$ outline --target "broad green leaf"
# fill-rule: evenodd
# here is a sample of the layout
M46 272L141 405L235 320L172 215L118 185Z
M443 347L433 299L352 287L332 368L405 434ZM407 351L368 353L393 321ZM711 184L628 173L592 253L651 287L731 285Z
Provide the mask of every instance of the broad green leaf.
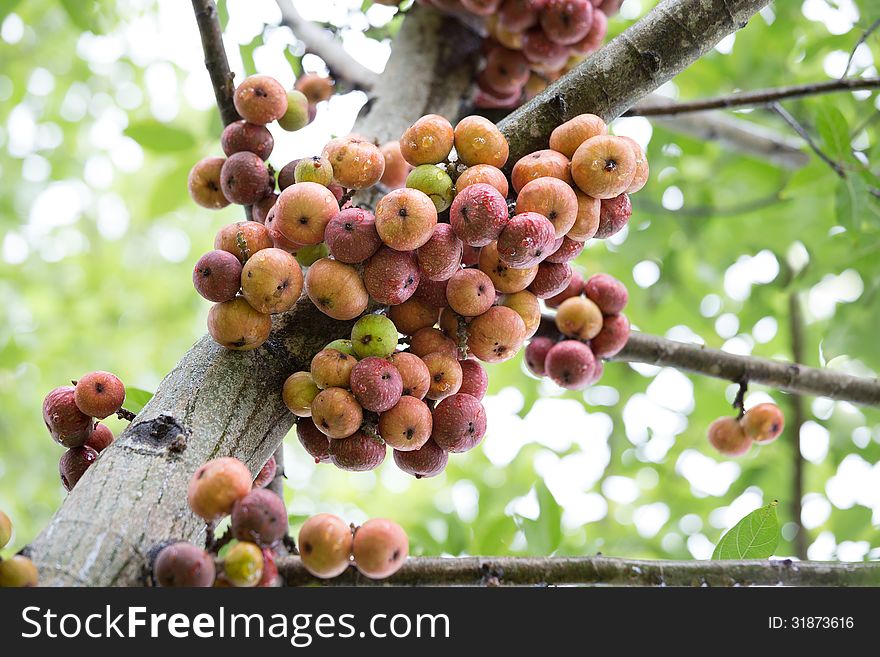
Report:
M60 4L68 15L74 25L82 31L89 31L95 33L103 33L105 26L109 20L108 9L105 5L105 3L94 0L87 2L80 0L60 0Z
M523 528L531 553L549 555L557 549L562 538L561 527L561 509L542 479L535 487L539 506L539 514L536 520L523 520Z
M770 557L775 550L778 544L780 533L776 510L779 501L775 500L769 504L754 511L746 516L723 536L717 545L712 555L712 559L762 559Z
M264 45L263 33L259 33L249 43L240 45L239 48L246 76L250 76L257 73L256 66L254 59L254 53L257 47Z
M151 189L146 205L147 216L154 218L175 210L184 203L190 201L187 190L186 181L190 164L181 161L182 166L175 167L156 179L155 183Z
M837 221L849 230L859 233L867 225L880 226L880 201L873 197L868 184L862 176L849 174L844 178L840 179L835 195L835 205Z
M829 103L825 103L818 112L816 120L816 127L823 142L828 155L832 158L840 160L851 159L851 149L848 124L841 111Z
M141 389L135 388L127 387L124 405L126 409L135 413L139 413L149 401L153 397L153 393Z
M146 149L158 152L176 152L191 149L196 143L196 138L188 131L182 128L166 124L156 120L145 120L130 124L125 130L125 134L133 139Z
M299 78L303 72L301 61L302 61L302 57L296 54L289 48L285 48L283 52L285 57L290 65L293 73L296 78Z

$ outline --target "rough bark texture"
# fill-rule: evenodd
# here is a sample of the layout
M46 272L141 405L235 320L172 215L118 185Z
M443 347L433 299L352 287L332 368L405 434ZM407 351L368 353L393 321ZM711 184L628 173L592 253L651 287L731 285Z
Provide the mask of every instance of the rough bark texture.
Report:
M462 105L470 91L482 40L453 18L419 5L411 7L394 42L392 54L384 72L372 88L372 99L364 109L354 130L382 142L399 139L403 131L424 114L435 113L453 119L458 116Z
M168 539L203 541L205 526L187 508L186 489L191 474L208 459L221 456L238 456L256 474L292 426L293 417L281 401L280 391L285 378L294 371L307 369L312 356L331 340L349 335L351 323L337 322L320 313L305 296L292 311L276 318L272 337L258 350L243 353L226 351L205 335L182 359L160 384L155 396L128 429L100 456L30 548L44 585L143 585L143 570L150 547ZM382 140L401 133L418 117L430 111L455 115L472 73L473 58L462 59L460 50L448 44L465 42L473 36L453 20L419 7L407 16L377 91L392 95L391 100L377 101L354 128ZM193 1L224 124L234 89L226 74L215 80L214 67L228 71L213 3L208 0ZM187 448L181 452L168 451L178 433L186 436ZM394 103L404 90L407 101Z
M499 558L468 557L450 558L410 558L396 574L384 581L370 580L351 568L341 576L329 581L318 580L307 572L298 557L279 561L279 571L289 586L310 584L382 586L486 586L513 585L517 586L556 585L681 586L739 586L754 585L777 586L880 586L880 563L862 563L801 562L788 560L757 561L645 561L597 556L593 557Z
M187 508L186 491L191 474L208 459L223 456L237 456L256 474L292 426L293 418L279 396L284 379L292 372L308 368L311 357L330 340L349 334L352 323L337 322L321 314L305 296L292 311L277 318L271 338L259 349L249 352L231 352L219 346L209 337L202 338L164 379L155 395L131 425L91 467L32 546L32 557L40 570L42 585L80 585L101 586L142 584L147 552L155 545L169 539L204 541L205 524ZM173 447L181 441L185 439L185 450Z
M234 454L256 472L288 432L292 418L280 401L281 384L287 375L306 366L313 354L329 341L348 333L350 325L329 320L304 299L295 310L277 319L272 339L253 353L233 353L216 346L209 337L199 341L163 381L156 394L129 429L99 457L31 548L44 585L137 585L143 583L143 571L150 548L166 539L204 540L204 527L186 507L186 486L191 473L209 458ZM597 74L599 94L582 106L612 117L686 66L766 2L667 0L640 24L594 59L603 65L599 71L591 65L571 77L576 87ZM395 138L415 119L429 111L455 116L477 59L467 33L433 12L416 6L406 18L386 70L375 87L377 97L355 129L381 140ZM586 95L574 90L570 106L556 99L568 94L564 81L558 91L518 112L505 126L517 152L544 138L560 119L559 107L577 108ZM209 66L217 63L212 54L222 54L215 12L206 9L210 1L193 1L199 23L213 15L215 24L203 36ZM640 354L648 362L664 363L674 357L661 343ZM677 348L684 368L700 372L696 358L687 344ZM222 112L226 100L224 78L211 69ZM715 377L742 367L741 361L721 361ZM186 450L174 450L184 435Z
M510 143L509 167L524 155L547 147L550 133L559 124L581 113L591 112L611 121L709 51L724 37L745 25L751 16L768 4L769 0L663 0L646 16L499 124Z

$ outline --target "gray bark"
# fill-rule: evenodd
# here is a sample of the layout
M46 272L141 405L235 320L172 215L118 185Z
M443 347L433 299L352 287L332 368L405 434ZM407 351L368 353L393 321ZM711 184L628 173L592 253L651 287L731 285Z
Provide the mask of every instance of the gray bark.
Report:
M450 558L410 557L395 575L383 581L370 580L351 568L339 577L328 581L315 579L306 571L298 557L282 559L279 563L279 572L289 586L321 584L335 586L471 586L606 585L629 586L747 586L752 585L775 586L880 586L880 563L862 563L801 562L789 560L713 561L651 561L595 556L591 557L466 557Z
M243 460L255 475L292 427L293 416L282 403L280 392L285 378L294 371L307 369L312 356L329 341L350 333L351 323L337 322L321 314L305 296L290 313L277 317L271 338L259 349L245 353L224 350L207 335L198 341L161 383L155 395L131 425L101 455L69 495L55 516L31 546L31 555L40 570L42 585L79 585L102 586L143 584L148 550L165 540L205 541L205 524L188 509L186 495L188 481L195 470L209 459L231 455ZM185 450L174 447L185 440Z

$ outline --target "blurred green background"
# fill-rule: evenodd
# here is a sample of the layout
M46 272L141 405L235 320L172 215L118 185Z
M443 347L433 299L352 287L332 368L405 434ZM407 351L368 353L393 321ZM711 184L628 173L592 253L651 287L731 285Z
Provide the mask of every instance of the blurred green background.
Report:
M0 505L16 522L15 549L33 538L65 497L56 469L62 451L46 434L39 412L44 393L95 368L115 371L130 386L151 390L203 331L208 304L191 290L192 263L212 245L215 229L242 216L237 206L215 213L197 208L186 196L186 174L195 160L219 151L217 118L189 3L180 0L0 1ZM719 415L730 414L735 385L644 365L609 364L600 385L583 393L566 392L526 375L519 358L491 369L490 430L483 447L452 458L444 476L420 482L407 478L389 461L375 473L348 474L310 463L293 436L287 438L288 500L293 522L318 510L336 512L355 523L369 516L391 516L408 529L414 554L605 554L652 558L707 558L721 533L760 504L779 498L783 535L777 554L792 555L792 465L798 449L806 460L803 517L811 559L880 559L880 412L826 399L806 399L806 424L737 460L722 459L705 441L706 426ZM785 103L828 154L846 166L845 181L814 156L807 167L790 171L718 146L681 136L643 119L620 120L614 127L648 145L652 179L634 199L634 217L626 233L587 249L576 264L584 272L608 271L629 285L631 321L644 331L741 353L791 359L789 300L795 294L805 309L806 363L873 377L880 367L876 327L880 320L880 208L868 189L878 186L878 94L858 91ZM857 40L877 16L872 1L776 3L662 90L681 99L840 77ZM304 53L271 0L219 2L231 61L239 75L257 70L276 75L288 86L301 70L322 70L322 62ZM356 0L295 3L305 16L328 22L365 64L380 71L401 18L391 9ZM322 104L315 124L295 135L277 135L274 165L317 152L331 134L346 133L365 97L354 91ZM876 76L880 35L873 35L856 52L848 74ZM652 7L653 2L628 0L610 26L616 34ZM739 112L738 116L790 135L790 129L767 110ZM774 399L791 416L790 396L754 386L746 403Z

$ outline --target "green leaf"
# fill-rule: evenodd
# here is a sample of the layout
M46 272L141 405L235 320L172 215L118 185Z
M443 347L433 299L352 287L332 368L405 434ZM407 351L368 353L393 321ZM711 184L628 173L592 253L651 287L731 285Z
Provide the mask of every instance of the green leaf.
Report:
M179 166L165 172L162 176L157 178L149 193L149 197L146 206L146 216L153 218L166 214L178 208L189 199L186 182L190 164L182 161Z
M851 146L847 121L837 107L825 103L819 110L816 120L816 127L827 151L829 156L835 159L843 160L851 158Z
M880 225L880 204L872 196L868 184L863 177L850 174L839 180L835 195L836 220L849 230L857 233L861 231L865 224Z
M562 538L561 525L561 509L542 479L535 487L539 506L539 514L536 520L523 520L523 528L531 553L546 555L550 554L558 548Z
M149 401L153 397L153 393L141 389L128 387L127 386L124 406L126 409L135 413L139 413Z
M74 25L81 30L85 32L102 33L106 31L104 26L108 23L109 17L103 2L92 1L90 2L83 2L80 0L60 0L60 3Z
M157 152L176 152L191 149L196 143L196 139L191 133L181 128L150 119L133 123L126 128L125 134L133 139L145 148Z
M254 60L254 53L257 47L264 45L263 34L260 33L253 38L248 44L244 44L239 46L240 53L246 76L250 76L257 73L256 66Z
M293 73L296 78L298 78L302 75L303 71L301 62L302 56L296 55L289 47L284 49L284 55L291 67Z
M776 510L779 501L775 500L769 504L754 511L746 516L723 536L717 545L712 555L712 559L761 559L771 557L778 544L780 533Z

